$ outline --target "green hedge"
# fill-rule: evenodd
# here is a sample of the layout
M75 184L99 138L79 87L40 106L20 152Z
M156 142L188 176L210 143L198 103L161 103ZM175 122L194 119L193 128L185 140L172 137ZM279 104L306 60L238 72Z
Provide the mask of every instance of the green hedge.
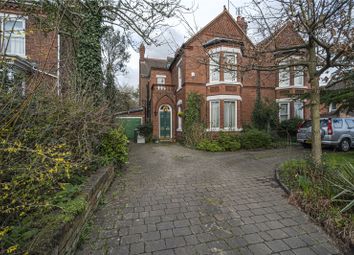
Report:
M236 151L242 148L245 149L250 149L267 148L271 147L272 141L271 135L263 131L255 129L248 129L240 134L223 133L219 133L219 135L217 139L206 138L199 142L196 147L198 150L202 150L215 152L224 151Z

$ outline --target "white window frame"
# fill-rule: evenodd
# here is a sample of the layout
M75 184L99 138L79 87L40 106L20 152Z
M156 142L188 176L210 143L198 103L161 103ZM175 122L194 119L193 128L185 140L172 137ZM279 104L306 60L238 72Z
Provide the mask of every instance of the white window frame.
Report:
M26 57L26 33L25 35L26 27L26 17L12 14L0 13L0 28L1 34L0 38L1 42L0 44L1 46L1 50L3 54L11 56L15 56ZM21 52L21 54L14 52L8 52L9 46L9 40L11 40L11 38L19 38L23 39L23 55ZM14 31L6 32L5 29L5 20L8 21L14 20L17 22L22 22L22 29L20 32ZM9 38L6 43L5 38Z
M229 131L237 130L237 101L235 100L224 100L224 130ZM235 114L234 118L235 126L233 127L225 127L225 103L231 103L229 102L234 103L235 111L234 110Z
M286 103L287 107L287 120L291 119L290 118L290 102L286 101L280 101L282 102L278 102L279 108L279 122L283 121L282 120L281 117L282 115L280 109L281 109L281 105L285 105Z
M288 67L286 68L282 68L278 70L278 87L290 87L290 68ZM284 60L279 63L280 67L282 65L288 65L289 63L289 61L288 60Z
M294 117L298 117L299 118L304 119L304 103L302 101L298 100L296 101L294 101ZM297 104L300 105L301 103L301 114L299 115L297 114L297 110L296 106Z
M330 103L329 108L329 112L333 112L337 110L337 107L335 103Z
M165 85L166 83L166 75L156 75L156 83L159 85ZM159 83L159 79L163 79L163 82Z
M209 103L209 107L210 109L209 114L210 130L213 131L219 131L220 129L220 100L211 100ZM213 122L212 121L213 117L212 104L214 103L218 103L219 115L218 126L213 126Z
M211 83L220 82L220 54L219 52L215 52L215 53L210 54L209 65L209 82ZM217 75L218 77L214 80L212 79L213 77L214 72L218 74ZM214 56L217 56L217 58L214 58ZM212 68L213 67L215 68Z
M182 74L181 67L180 64L177 68L178 76L178 88L177 88L178 90L182 89Z
M295 66L294 69L294 86L297 87L303 87L304 85L304 70L303 66Z
M223 55L224 61L226 58L226 56L233 56L235 58L235 62L234 64L235 70L227 70L226 66L224 63L224 68L223 72L224 76L224 81L227 82L237 82L237 55L236 53L228 52L224 52ZM228 73L233 73L234 71L234 78L236 79L232 80L234 79L225 79L225 74Z

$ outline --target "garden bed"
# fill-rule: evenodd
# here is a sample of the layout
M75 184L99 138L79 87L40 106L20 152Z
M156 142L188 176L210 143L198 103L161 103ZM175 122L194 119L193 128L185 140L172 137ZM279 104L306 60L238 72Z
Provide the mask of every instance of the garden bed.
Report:
M332 153L324 156L323 167L317 168L312 165L310 160L291 160L284 163L276 170L276 177L285 190L289 195L289 202L299 207L305 212L311 216L313 220L322 226L330 236L334 238L346 254L353 254L354 250L354 207L350 205L353 198L353 194L349 192L352 188L354 172L354 167L350 164L353 160L351 152L346 154L342 153ZM349 191L344 193L340 187L344 187ZM345 175L345 180L341 178Z

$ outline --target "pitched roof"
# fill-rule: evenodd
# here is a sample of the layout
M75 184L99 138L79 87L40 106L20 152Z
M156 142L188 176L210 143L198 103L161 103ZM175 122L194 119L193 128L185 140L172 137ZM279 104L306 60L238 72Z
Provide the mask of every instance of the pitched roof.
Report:
M148 77L150 76L150 72L152 68L165 69L169 69L169 67L173 60L173 58L167 57L167 59L159 59L149 58L145 58L144 61L140 62L141 68L141 76Z

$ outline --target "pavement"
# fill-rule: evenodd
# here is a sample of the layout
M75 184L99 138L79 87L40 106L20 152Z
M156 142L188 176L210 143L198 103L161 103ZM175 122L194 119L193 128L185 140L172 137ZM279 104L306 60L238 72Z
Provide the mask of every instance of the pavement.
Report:
M340 254L332 240L302 212L297 208L289 204L284 192L274 180L274 168L286 159L304 157L304 150L298 147L271 150L212 153L193 150L174 144L132 144L130 148L130 156L127 170L122 174L118 174L88 226L89 232L78 251L77 255L90 254L110 254L114 255L147 254L159 255L166 254L182 255L215 254L252 254L313 255Z

